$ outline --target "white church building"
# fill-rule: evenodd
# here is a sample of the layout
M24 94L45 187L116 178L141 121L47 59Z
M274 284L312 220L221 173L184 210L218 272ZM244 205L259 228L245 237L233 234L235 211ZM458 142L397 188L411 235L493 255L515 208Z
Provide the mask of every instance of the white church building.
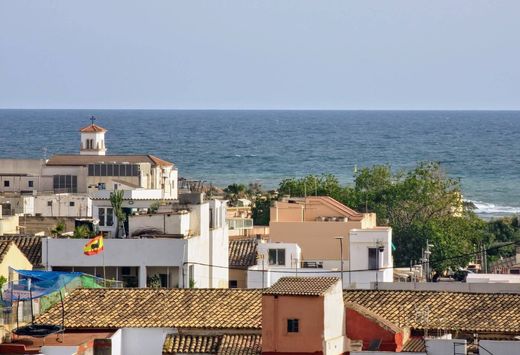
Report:
M178 196L178 171L174 164L149 154L129 155L108 155L105 140L106 129L94 123L92 118L92 123L80 129L80 145L79 154L57 154L48 159L0 159L0 195L6 197L3 202L12 204L11 208L21 214L60 217L99 217L96 201L102 196L116 190L132 191L137 196L147 195L152 201L163 200L175 200ZM81 205L76 201L81 195L84 201Z

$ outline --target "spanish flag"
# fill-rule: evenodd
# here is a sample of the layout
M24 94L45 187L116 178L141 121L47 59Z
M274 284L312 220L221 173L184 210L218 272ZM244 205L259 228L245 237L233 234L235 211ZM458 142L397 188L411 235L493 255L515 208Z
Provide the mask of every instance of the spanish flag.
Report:
M84 254L89 256L98 254L104 250L103 237L102 235L98 235L86 243L84 247Z

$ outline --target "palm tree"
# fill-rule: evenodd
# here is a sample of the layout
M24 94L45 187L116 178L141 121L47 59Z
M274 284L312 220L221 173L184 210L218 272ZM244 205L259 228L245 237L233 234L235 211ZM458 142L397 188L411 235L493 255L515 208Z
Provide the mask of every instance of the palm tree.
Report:
M229 205L232 206L236 206L238 201L238 199L242 198L246 196L246 186L242 184L238 184L234 183L235 184L230 185L226 188L224 190L226 197L229 201Z
M116 238L125 236L124 222L126 219L126 214L123 212L122 205L124 198L124 190L116 190L110 194L110 200L114 213L116 217Z
M51 234L54 236L59 237L62 235L66 228L65 223L63 220L58 220L58 221L54 229L51 230Z
M91 233L90 229L85 225L80 225L75 228L74 231L73 237L79 239L85 239L90 237Z

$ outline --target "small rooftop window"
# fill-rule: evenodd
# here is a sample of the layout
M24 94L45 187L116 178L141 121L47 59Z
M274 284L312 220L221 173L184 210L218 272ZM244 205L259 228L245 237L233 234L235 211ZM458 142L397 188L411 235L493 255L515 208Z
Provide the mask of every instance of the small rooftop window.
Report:
M288 319L287 322L287 332L290 333L298 333L299 331L299 319Z

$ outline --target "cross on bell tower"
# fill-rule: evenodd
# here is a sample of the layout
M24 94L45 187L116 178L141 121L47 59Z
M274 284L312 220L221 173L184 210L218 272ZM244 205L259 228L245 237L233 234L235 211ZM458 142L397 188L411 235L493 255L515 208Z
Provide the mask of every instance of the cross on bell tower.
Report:
M106 129L95 124L96 117L91 114L90 120L91 124L85 127L80 130L81 138L80 155L106 155L105 139L105 135Z

